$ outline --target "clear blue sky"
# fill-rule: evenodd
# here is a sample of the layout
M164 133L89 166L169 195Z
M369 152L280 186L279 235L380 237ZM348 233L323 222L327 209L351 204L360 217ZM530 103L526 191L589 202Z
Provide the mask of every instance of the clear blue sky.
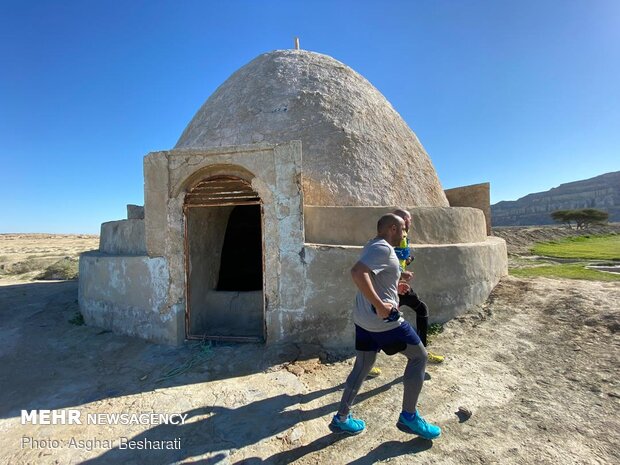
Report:
M300 36L301 48L331 55L361 73L385 95L416 133L432 159L444 188L490 181L493 203L620 169L620 0L559 0L263 1L187 1L0 0L0 232L43 232L98 233L101 222L125 218L125 204L143 204L142 158L147 152L172 148L197 109L230 74L263 52L292 47L294 35Z

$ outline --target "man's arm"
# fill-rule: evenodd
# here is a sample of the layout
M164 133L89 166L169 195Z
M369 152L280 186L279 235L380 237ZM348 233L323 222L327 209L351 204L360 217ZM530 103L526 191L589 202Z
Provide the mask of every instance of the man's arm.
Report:
M408 271L404 270L405 271L401 271L400 280L399 278L398 287L398 294L401 295L408 293L411 289L411 287L408 283L413 277L413 272Z
M354 282L362 294L375 308L379 317L384 318L388 317L392 308L392 304L381 301L373 286L370 276L372 272L369 267L358 260L351 270L351 275Z

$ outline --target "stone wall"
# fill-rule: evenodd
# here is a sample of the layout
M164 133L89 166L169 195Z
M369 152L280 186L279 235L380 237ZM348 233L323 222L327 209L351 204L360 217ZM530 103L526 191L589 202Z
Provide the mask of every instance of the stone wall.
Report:
M145 182L144 244L148 256L131 257L116 239L97 256L85 254L80 259L81 275L84 281L80 286L80 306L89 323L156 341L177 344L183 342L185 335L177 329L184 328L186 303L185 233L184 200L186 190L207 177L223 174L237 176L249 182L260 197L262 204L264 263L264 295L266 336L269 342L277 342L293 330L282 323L288 315L303 312L304 296L305 271L303 264L303 241L304 235L302 210L303 200L301 184L301 143L295 141L285 144L256 144L248 146L207 149L178 150L150 153L144 160ZM155 280L139 281L141 275L149 276L147 267L160 262L165 264L166 275ZM106 231L113 226L121 229L140 220L125 220L106 227ZM132 304L133 287L140 298ZM106 238L121 236L105 233Z
M447 321L484 302L501 277L507 275L507 263L506 246L504 240L489 236L484 242L446 245L422 245L410 247L416 259L408 268L414 272L412 287L429 307L431 323ZM305 248L306 280L305 312L288 316L283 322L288 329L285 340L311 342L333 347L350 347L353 342L353 330L352 313L356 289L350 277L350 269L360 256L362 246L334 246L306 244ZM405 316L411 323L415 324L415 312L406 309Z
M80 259L79 303L87 323L158 342L178 344L185 340L186 295L186 236L184 208L185 193L204 178L223 174L236 176L249 182L262 201L262 216L264 283L262 292L266 343L293 342L317 342L327 346L350 346L352 339L351 313L355 290L348 271L359 257L362 245L376 234L376 222L383 213L391 211L391 207L306 207L304 212L301 182L301 143L293 142L279 145L260 144L212 149L180 149L149 154L145 159L145 218L107 223L103 251L83 254ZM431 321L445 321L484 301L501 276L507 273L506 249L504 240L487 237L483 213L476 208L413 207L412 248L416 259L410 268L415 272L414 288L431 308ZM131 256L119 238L132 229L128 225L144 225L144 238L139 240L147 253ZM205 297L212 305L232 305L234 294L210 295ZM261 292L246 296L253 302L261 297ZM196 238L187 238L188 243L196 243Z
M170 307L168 303L169 272L166 260L162 258L152 258L145 256L129 256L109 255L99 252L87 252L80 255L79 272L79 288L78 297L81 312L87 324L111 330L117 333L130 335L161 343L174 344L184 340L184 306L175 305Z
M491 236L491 218L490 195L490 183L482 183L450 189L444 191L449 203L451 207L471 207L479 209L484 213L486 224L486 234Z
M306 205L304 209L305 239L307 243L342 245L364 245L370 239L376 236L376 228L377 220L383 215L391 212L398 207L332 207L310 206ZM410 242L417 244L444 244L480 242L486 240L487 235L484 215L480 210L473 208L431 207L405 207L412 214L412 222L409 234Z
M146 255L145 225L143 219L128 219L116 221L106 222L101 225L100 241L99 252L115 255Z

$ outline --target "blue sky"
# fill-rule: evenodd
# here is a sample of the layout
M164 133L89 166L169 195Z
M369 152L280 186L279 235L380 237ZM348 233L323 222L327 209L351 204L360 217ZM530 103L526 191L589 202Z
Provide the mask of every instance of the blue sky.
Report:
M493 203L620 169L620 0L307 1L135 1L59 1L0 0L0 232L98 233L101 222L125 218L125 204L143 204L142 159L148 152L172 148L197 109L229 75L263 52L292 47L294 35L300 37L302 48L330 55L361 73L385 95L414 131L430 155L444 188L490 181Z

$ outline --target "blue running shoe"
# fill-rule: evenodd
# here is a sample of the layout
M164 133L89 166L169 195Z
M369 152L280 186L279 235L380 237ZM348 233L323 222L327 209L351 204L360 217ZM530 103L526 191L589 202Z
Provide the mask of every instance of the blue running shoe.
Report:
M416 409L415 415L411 415L404 412L400 414L397 426L401 427L401 430L406 430L407 432L411 432L429 440L437 438L441 435L441 429L440 427L426 422L419 414Z
M361 433L365 428L365 423L363 420L354 418L349 414L345 421L340 421L337 414L334 416L329 426L332 432L337 433L344 433L354 435Z

